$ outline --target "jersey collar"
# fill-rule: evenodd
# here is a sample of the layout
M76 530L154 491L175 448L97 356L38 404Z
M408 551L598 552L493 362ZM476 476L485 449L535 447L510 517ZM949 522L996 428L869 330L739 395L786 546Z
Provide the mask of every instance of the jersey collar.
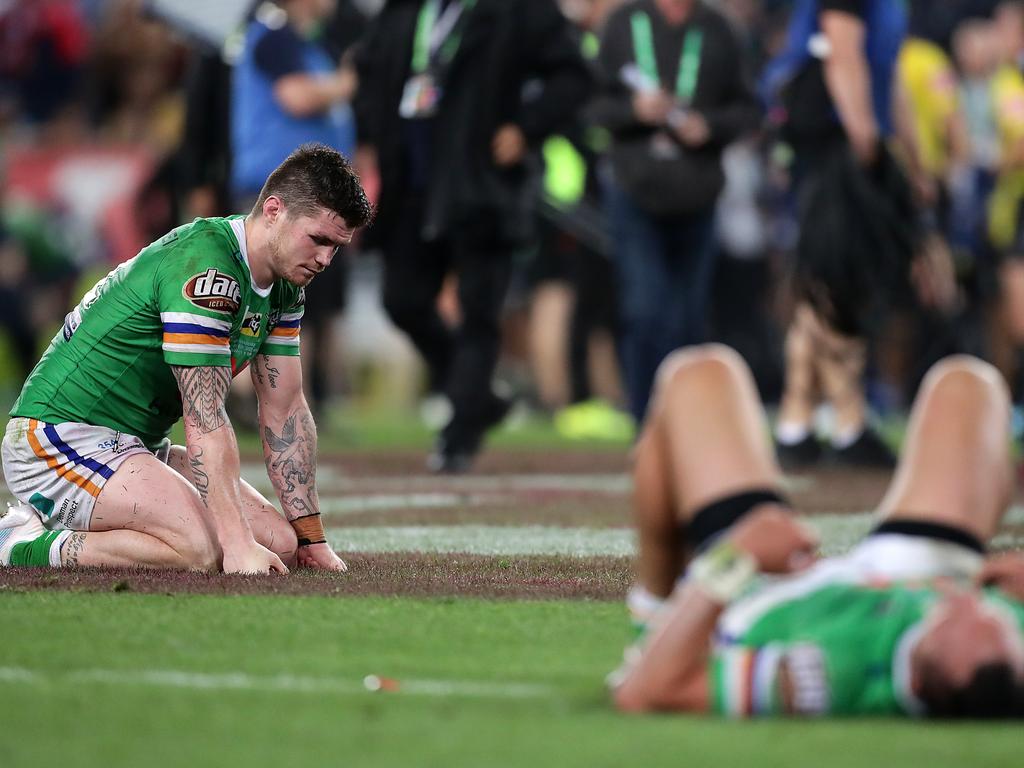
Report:
M264 299L270 295L273 285L263 288L259 287L252 276L251 268L248 257L245 230L245 218L229 219L229 223L238 243L240 253L249 273L251 287L254 292Z

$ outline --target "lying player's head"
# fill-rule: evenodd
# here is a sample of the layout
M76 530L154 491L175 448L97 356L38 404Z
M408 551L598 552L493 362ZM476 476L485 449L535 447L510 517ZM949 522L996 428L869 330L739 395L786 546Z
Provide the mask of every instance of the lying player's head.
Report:
M925 629L912 655L912 676L916 692L932 717L989 718L1024 718L1024 637L1013 619L980 599L976 592L949 593L930 611Z
M367 224L372 219L372 209L357 175L345 157L337 151L321 144L305 144L294 151L270 175L264 185L251 213L252 217L264 219L271 231L268 240L271 263L276 275L297 285L304 285L329 265L339 246L349 243L356 229Z

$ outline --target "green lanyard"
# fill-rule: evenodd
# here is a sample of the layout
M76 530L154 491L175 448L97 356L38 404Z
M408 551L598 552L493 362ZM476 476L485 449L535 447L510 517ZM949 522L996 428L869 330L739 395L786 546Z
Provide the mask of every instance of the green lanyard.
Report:
M687 31L684 41L676 83L676 94L684 104L688 104L692 101L699 74L703 35L701 30L692 28ZM660 82L654 50L653 36L650 20L644 11L635 11L631 17L632 33L634 50L639 68L654 83Z
M427 0L421 8L418 17L414 40L413 54L411 68L414 74L422 74L428 69L430 61L430 46L432 33L437 22L440 8L440 0ZM454 28L440 48L440 56L442 61L446 63L451 60L460 45L461 31L456 32ZM462 14L467 13L475 4L476 0L451 0L462 5Z

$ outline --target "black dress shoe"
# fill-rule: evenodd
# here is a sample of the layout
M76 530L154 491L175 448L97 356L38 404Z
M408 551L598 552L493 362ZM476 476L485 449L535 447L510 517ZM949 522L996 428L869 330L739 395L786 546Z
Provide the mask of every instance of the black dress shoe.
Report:
M783 469L790 470L805 468L816 465L822 457L822 448L815 434L810 434L802 440L793 444L785 444L775 441L775 447L778 460Z
M888 469L894 468L897 463L897 456L876 431L866 427L859 437L847 447L839 449L833 448L830 452L830 462L837 465L853 467Z
M428 455L426 465L430 472L438 474L460 474L469 470L481 446L484 436L488 430L502 422L511 408L511 401L506 398L494 395L488 403L486 409L479 420L471 427L461 426L453 419L438 438L431 453Z

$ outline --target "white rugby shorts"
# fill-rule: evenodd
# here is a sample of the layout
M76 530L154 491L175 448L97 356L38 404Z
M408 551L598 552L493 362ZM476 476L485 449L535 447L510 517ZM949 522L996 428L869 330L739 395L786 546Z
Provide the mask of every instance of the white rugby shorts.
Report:
M726 636L739 637L765 613L776 606L802 597L831 584L878 585L895 582L907 583L930 582L938 578L947 578L960 583L969 583L982 567L984 555L959 544L934 538L896 533L876 533L868 536L845 555L826 558L802 573L774 579L766 578L758 588L729 606L719 621L719 632Z
M3 471L8 488L21 502L30 504L40 513L46 526L52 530L89 530L95 502L105 484L128 457L143 453L153 455L139 437L103 427L71 422L49 424L35 419L14 417L8 423L2 445ZM156 454L166 462L169 441Z

